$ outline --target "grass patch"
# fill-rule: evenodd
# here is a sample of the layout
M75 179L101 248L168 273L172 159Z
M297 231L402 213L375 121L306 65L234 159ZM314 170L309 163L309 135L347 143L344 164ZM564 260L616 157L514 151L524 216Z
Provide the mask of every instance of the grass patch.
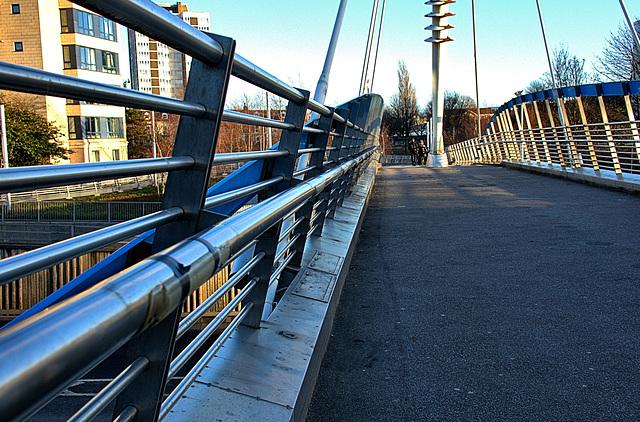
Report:
M97 196L86 196L73 198L74 201L85 201L108 202L162 202L162 197L158 195L158 189L154 186L148 186L148 187L120 192L107 193Z

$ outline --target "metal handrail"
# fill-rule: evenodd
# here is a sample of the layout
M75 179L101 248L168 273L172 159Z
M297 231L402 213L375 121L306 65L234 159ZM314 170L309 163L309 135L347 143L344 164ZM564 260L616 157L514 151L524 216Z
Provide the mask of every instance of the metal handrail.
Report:
M184 212L182 208L172 207L154 213L65 240L14 256L6 258L0 261L0 286L79 256L129 238L146 231L177 220L183 216Z
M73 297L53 308L46 314L27 319L0 331L0 361L13 363L0 374L0 413L9 418L28 413L50 399L65 387L65 382L76 378L133 337L151 326L180 305L183 299L205 282L217 269L225 266L232 252L241 249L279 221L299 204L312 198L340 177L369 158L374 151L370 149L362 154L316 177L269 198L243 212L228 218L216 226L178 244L163 254L163 259L149 258L111 278L84 294ZM175 269L171 263L178 265L190 275L185 278L177 276L182 272ZM49 340L43 344L40 340L44 332ZM49 375L43 379L41 371L46 371Z
M145 357L139 357L117 376L103 389L98 393L77 412L67 422L78 422L91 421L103 410L108 406L110 402L130 384L138 376L149 366L149 359Z
M50 165L27 167L17 167L0 170L0 193L14 192L79 183L107 180L122 177L128 177L154 173L168 172L189 169L196 163L192 157L170 157L166 158L146 159L59 165Z
M239 270L220 288L211 296L207 299L184 319L180 322L176 336L176 338L182 337L187 331L191 327L214 305L221 299L247 275L265 256L264 251L257 254L246 264ZM253 245L256 243L252 243L248 245Z
M0 62L0 89L81 100L134 108L145 109L202 118L215 119L215 115L210 114L203 105L137 91L130 89L64 75L4 62Z
M381 98L369 94L339 107L338 112L308 98L308 92L289 86L234 52L234 42L228 38L201 32L149 0L79 0L75 2L195 58L192 71L208 77L191 77L184 101L0 62L0 89L66 98L177 114L182 116L174 150L176 156L168 158L47 166L0 170L0 193L158 173L169 173L163 204L165 210L0 261L0 280L9 281L145 232L82 277L73 289L37 305L48 309L33 316L37 307L0 332L0 414L7 419L26 417L95 365L127 343L132 356L145 356L146 340L153 338L153 345L169 346L206 312L245 286L169 367L172 376L235 309L242 308L233 321L161 406L160 418L164 417L240 322L252 327L259 326L264 304L274 302L263 287L275 283L285 268L300 268L306 236L323 228L320 213L330 216L360 175L356 168L367 163L374 152L382 109ZM170 351L161 359L137 360L74 416L75 420L88 420L118 395L128 401L118 404L117 422L150 418L146 397L136 396L140 383L153 384L160 394L152 399L157 411L167 374L156 375L159 362L169 363ZM226 83L232 75L289 100L285 122L223 109ZM216 154L217 136L222 121L282 129L280 143L268 151ZM158 323L169 316L178 318L187 300L216 274L228 272L235 274L174 329ZM212 166L250 161L232 176L206 191ZM310 164L296 172L294 168L299 156L310 155ZM324 117L304 125L308 109ZM259 202L242 212L236 212L253 195ZM296 222L287 228L283 221L294 215ZM306 136L313 147L299 148ZM211 81L216 81L211 90L202 88ZM326 148L330 135L334 146ZM316 208L324 199L326 207Z
M171 393L162 404L158 420L161 422L193 383L197 377L211 360L234 331L244 320L254 306L254 302L249 302L243 308L237 316L227 328L223 332L193 368L189 372L175 389Z
M243 198L254 193L261 191L271 186L273 186L283 181L285 179L281 176L277 176L275 177L258 183L233 190L212 196L206 198L204 208L207 209L230 202L237 199Z
M570 125L565 127L559 126L504 131L481 136L449 147L449 153L459 162L497 163L503 160L511 160L535 163L536 165L555 164L565 167L576 168L583 167L587 168L611 170L618 174L640 174L640 136L638 132L639 120L631 120L603 123L590 123Z

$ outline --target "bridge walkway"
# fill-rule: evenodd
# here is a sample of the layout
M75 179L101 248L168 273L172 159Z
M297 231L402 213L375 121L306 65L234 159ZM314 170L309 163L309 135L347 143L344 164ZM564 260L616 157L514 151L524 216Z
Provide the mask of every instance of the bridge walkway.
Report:
M391 165L380 170L349 273L307 418L309 422L332 421L385 421L558 420L640 420L640 292L638 251L640 247L640 197L559 179L491 166L461 166L434 169Z

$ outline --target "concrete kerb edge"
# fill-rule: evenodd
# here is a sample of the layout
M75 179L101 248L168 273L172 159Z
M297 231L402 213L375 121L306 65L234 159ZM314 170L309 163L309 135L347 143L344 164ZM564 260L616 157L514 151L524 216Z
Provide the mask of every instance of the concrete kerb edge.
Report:
M635 175L616 175L615 172L606 170L595 171L589 168L564 169L559 166L539 165L533 165L506 161L502 161L499 165L506 168L510 168L564 179L601 187L610 189L619 190L633 194L640 194L640 177Z

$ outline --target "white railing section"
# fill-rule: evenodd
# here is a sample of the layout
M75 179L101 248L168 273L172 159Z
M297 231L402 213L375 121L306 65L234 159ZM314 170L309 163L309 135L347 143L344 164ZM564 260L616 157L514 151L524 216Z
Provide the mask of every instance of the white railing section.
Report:
M485 135L449 146L447 150L450 161L460 164L482 163L495 164L507 161L529 165L555 167L562 169L590 169L596 172L602 171L611 172L615 175L640 175L640 121L636 117L640 104L640 81L623 82L572 87L526 95L510 101L498 110L487 127ZM567 126L554 125L561 113ZM610 116L623 116L627 118L619 121L610 121ZM552 124L545 125L545 121Z

